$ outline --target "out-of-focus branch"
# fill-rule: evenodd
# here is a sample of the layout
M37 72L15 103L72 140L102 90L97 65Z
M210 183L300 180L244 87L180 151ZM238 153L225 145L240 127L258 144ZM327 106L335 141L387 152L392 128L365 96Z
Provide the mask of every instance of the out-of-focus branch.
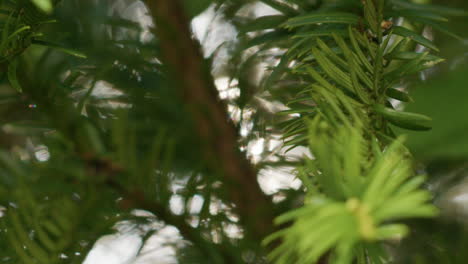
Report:
M197 132L205 147L205 158L212 167L223 175L223 180L228 191L227 196L234 204L244 226L245 224L247 236L262 238L273 230L272 220L273 216L273 204L261 190L257 180L257 174L244 155L240 153L237 143L238 137L235 127L229 119L226 107L220 100L212 77L208 68L204 65L204 61L199 43L192 38L189 21L184 11L181 3L177 0L147 0L146 2L155 23L155 30L161 46L163 63L168 66L171 76L190 112L196 125Z
M172 225L177 228L182 236L196 245L205 256L213 263L227 263L225 264L235 263L231 256L223 248L217 248L217 250L212 250L218 246L214 244L207 245L208 242L201 236L199 231L189 225L184 217L173 215L168 208L155 201L150 201L140 192L136 191L130 192L121 185L112 179L112 175L107 175L111 177L106 179L106 184L124 197L121 203L122 207L133 208L139 208L150 212L154 214L168 225Z

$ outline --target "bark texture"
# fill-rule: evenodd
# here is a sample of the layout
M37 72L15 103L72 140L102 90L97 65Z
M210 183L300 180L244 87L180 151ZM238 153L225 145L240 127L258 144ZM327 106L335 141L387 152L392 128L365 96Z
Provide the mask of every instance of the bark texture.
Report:
M257 179L257 173L243 154L239 152L237 131L228 117L226 106L220 100L212 77L202 55L200 45L192 36L189 21L183 9L181 2L177 0L147 0L146 2L155 23L155 29L161 48L163 62L169 68L171 76L179 90L184 102L187 106L196 125L197 132L205 146L205 157L214 169L218 169L223 176L223 181L228 191L227 196L234 204L243 224L245 224L247 236L261 238L273 231L273 204L260 188Z

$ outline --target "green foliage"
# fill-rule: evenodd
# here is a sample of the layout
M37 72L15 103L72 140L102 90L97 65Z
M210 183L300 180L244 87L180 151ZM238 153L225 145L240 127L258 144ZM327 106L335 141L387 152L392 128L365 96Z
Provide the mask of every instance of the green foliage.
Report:
M81 263L93 244L101 235L111 232L114 224L119 220L136 218L130 214L131 200L119 205L114 202L137 190L148 196L168 204L168 186L163 182L169 182L168 167L173 157L170 150L174 144L162 147L160 142L171 142L166 129L150 129L142 124L152 121L141 119L139 112L146 111L154 99L144 92L149 86L133 89L138 81L133 75L124 73L134 70L132 65L140 67L139 73L143 82L158 79L146 58L135 60L124 54L117 56L119 49L114 46L112 51L105 46L89 47L89 31L79 36L74 26L86 25L86 16L65 25L56 23L59 19L70 15L63 6L58 14L45 15L28 1L2 1L2 9L8 10L10 15L1 15L2 22L1 67L8 70L7 78L14 90L6 92L10 99L6 105L18 104L22 112L18 118L9 119L2 108L2 122L9 132L4 138L24 134L35 142L40 142L50 152L50 159L42 163L34 158L34 149L27 151L27 161L19 161L18 154L2 153L0 201L2 205L7 205L6 216L0 219L2 223L2 255L7 263ZM124 40L112 40L101 35L103 41L122 41L130 49L136 45L150 57L157 48L146 49L143 43L131 39L132 31L142 31L133 22L106 16L100 16L109 27L118 30L128 30ZM92 93L98 80L121 83L117 89L130 89L129 94L96 98ZM113 108L111 104L128 104L130 98L142 98L148 96L129 112ZM61 32L62 25L72 35L65 38L54 33ZM70 43L76 44L72 37L80 37L82 46L73 47ZM87 56L79 50L86 50L92 59L84 61ZM158 192L155 187L154 175L158 175ZM106 47L106 53L97 50ZM114 64L119 59L122 64ZM84 3L79 2L81 9Z
M314 263L330 249L332 263L352 263L354 256L368 255L372 264L386 258L383 252L372 252L377 248L381 248L379 241L399 239L407 234L408 228L395 220L417 217L434 217L438 211L429 203L430 193L418 189L424 181L424 176L412 176L411 159L401 141L397 140L382 152L376 145L373 151L374 158L369 161L361 124L338 119L331 123L324 121L322 116L317 116L310 124L310 146L315 159L307 160L300 176L303 181L308 182L307 198L303 207L287 213L277 218L275 223L281 225L293 220L291 226L265 239L265 244L281 235L282 244L271 253L270 257L282 263ZM329 107L331 113L336 106L332 100ZM359 263L366 263L362 259ZM377 142L374 138L372 142Z
M206 159L205 144L194 131L205 125L194 122L172 80L168 79L163 46L153 30L121 16L102 1L5 0L0 3L0 67L2 78L0 85L0 142L0 256L5 263L80 263L100 236L115 231L116 222L129 220L136 226L155 220L177 227L183 239L191 242L175 248L180 263L318 263L325 259L334 264L388 263L392 258L385 247L413 234L408 219L436 217L439 211L432 203L432 194L423 188L426 177L416 172L412 150L419 159L448 158L466 158L466 140L453 134L465 129L462 114L463 97L447 91L446 113L438 110L441 97L434 91L447 84L448 89L463 86L465 71L410 93L404 89L418 74L442 62L438 47L425 32L426 25L457 40L461 37L447 29L449 18L467 16L462 10L398 0L341 0L337 1L261 0L279 13L256 18L238 14L254 1L183 1L183 9L191 19L213 4L215 12L230 20L239 32L239 42L234 44L226 75L239 82L240 97L225 101L241 114L234 127L240 132L247 125L249 132L238 139L243 150L254 137L280 135L288 151L301 146L309 149L310 155L291 162L284 154L270 153L277 161L261 161L255 168L290 165L303 185L297 190L280 190L278 197L285 199L277 205L275 223L278 229L265 239L252 237L239 220L234 203L227 194L235 187L238 196L244 196L243 188L228 182L214 160ZM272 58L276 63L257 88L253 82L254 65ZM259 101L266 100L286 106L287 110L273 113ZM170 211L172 197L183 200L180 212ZM199 212L190 211L191 202L201 196L202 202ZM135 216L133 209L147 210L156 216ZM428 144L441 138L445 138L440 147L427 149ZM37 158L37 148L47 149L48 158ZM227 226L237 230L237 237L227 233ZM407 149L404 137L410 133ZM143 235L145 242L152 232Z
M2 152L1 157L2 174L7 177L2 180L2 186L9 186L2 196L2 203L8 200L7 214L1 220L4 231L2 235L4 243L8 243L2 247L9 250L2 254L8 256L7 263L63 263L67 258L67 263L81 263L84 254L90 249L90 242L94 240L96 233L109 232L112 225L119 218L109 213L113 204L104 204L101 199L110 199L109 194L100 193L98 198L97 185L93 187L72 183L78 181L86 172L80 169L69 171L70 165L75 166L80 165L68 160L60 168L41 165L28 166ZM84 244L77 244L76 241L88 241ZM93 224L98 218L101 224ZM55 184L49 183L52 178Z
M464 88L466 81L466 70L461 69L448 74L426 83L419 83L412 93L416 103L408 105L409 110L423 111L432 117L434 126L432 130L423 134L409 133L408 138L408 146L414 154L417 159L428 161L435 160L462 160L467 157L468 143L464 133L468 124L465 116L467 109L464 99L466 92ZM445 87L442 93L440 87Z
M53 9L53 6L51 0L32 0L33 3L40 9L46 13L51 13Z
M232 239L222 231L223 225L239 225L229 210L217 213L215 219L210 211L210 203L221 203L225 196L224 186L212 188L219 180L219 172L208 168L207 162L203 161L200 140L194 133L194 125L177 94L165 76L167 70L161 63L159 45L153 35L143 41L144 29L137 23L108 12L110 7L102 2L60 1L49 16L39 10L29 1L2 1L1 8L7 10L0 18L8 27L2 29L1 68L8 71L2 91L1 113L4 160L0 167L0 204L5 207L5 217L1 217L0 254L6 263L81 263L97 239L103 235L115 232L114 225L119 221L133 221L137 226L146 221L160 221L177 227L184 238L196 243L196 248L186 247L214 263L222 263L224 255L232 256L240 264L240 256L230 253L242 244L241 248L259 248L259 244L239 243L234 249ZM183 199L183 215L170 212L170 199L175 195ZM202 210L194 215L188 209L193 197L204 197ZM132 209L141 209L157 213L157 217L133 216ZM36 156L36 146L46 149L50 157L40 161ZM202 224L194 228L186 223L196 217ZM100 91L103 85L112 92ZM21 184L15 181L23 177ZM184 187L175 190L175 185Z
M199 14L205 10L207 9L212 2L211 0L202 0L196 1L184 0L184 6L186 10L186 11L190 17L194 17Z
M298 175L307 189L307 198L301 208L284 214L276 219L276 224L287 227L265 239L266 244L280 238L281 244L268 256L280 263L315 263L328 252L331 263L379 263L388 258L384 253L382 241L397 239L406 236L408 227L394 221L406 218L435 216L437 210L430 204L430 193L419 189L425 178L421 176L413 176L412 160L401 140L396 138L393 125L408 130L431 130L433 120L425 115L397 110L390 103L391 99L406 102L413 101L408 95L396 88L416 73L440 63L444 60L427 52L414 52L414 46L419 45L438 52L436 45L420 33L419 18L429 20L434 24L447 21L443 15L463 15L456 10L448 9L424 8L401 1L368 1L360 3L363 13L355 11L358 3L346 5L343 1L333 7L325 5L321 8L296 16L292 15L279 25L288 31L277 31L285 35L278 39L265 38L265 42L258 42L264 35L274 36L275 31L266 33L250 40L256 44L265 43L264 47L288 47L276 68L264 84L274 97L288 105L290 109L282 113L296 115L284 122L283 138L291 148L308 144L314 159L305 158L303 167L298 170ZM289 93L279 92L283 87L274 85L275 79L287 79L302 88ZM411 19L404 26L393 25L394 17L403 17ZM259 30L266 29L260 18L255 21Z

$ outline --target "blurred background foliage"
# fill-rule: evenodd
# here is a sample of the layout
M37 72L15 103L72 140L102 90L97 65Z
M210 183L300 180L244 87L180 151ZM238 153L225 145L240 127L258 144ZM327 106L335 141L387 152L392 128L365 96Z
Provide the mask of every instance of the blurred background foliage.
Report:
M462 42L441 34L436 35L435 42L439 45L442 57L447 58L446 62L436 67L434 71L428 72L423 81L410 87L410 94L414 99L414 103L408 105L406 109L425 113L433 118L433 129L424 133L408 132L408 145L417 160L426 168L429 178L429 187L436 195L435 201L443 211L439 219L427 221L418 221L412 224L415 229L413 235L403 242L401 248L403 253L398 259L403 263L464 263L468 257L463 249L468 246L467 215L467 198L466 194L468 190L467 179L468 120L467 116L468 106L463 100L468 97L466 87L468 59L467 32L467 18L455 18L449 22L450 28L462 37ZM449 5L458 6L464 9L468 8L467 1L433 1L443 5Z
M31 26L31 30L20 31L24 43L1 43L13 48L2 54L0 92L0 165L0 213L30 207L32 215L22 215L21 209L12 217L1 217L8 223L15 223L16 232L0 228L0 263L17 263L44 254L42 248L32 249L20 260L12 254L21 244L13 245L12 232L24 242L32 238L41 241L43 247L63 257L56 262L51 255L49 263L81 263L100 235L116 233L116 223L126 222L128 228L117 232L137 233L143 240L133 256L141 264L149 240L163 228L155 222L176 226L183 238L194 243L182 243L183 239L168 242L181 263L206 263L207 256L219 263L227 256L234 263L262 263L263 252L254 241L242 239L242 230L227 198L219 173L203 161L203 145L193 131L195 125L167 76L167 70L161 62L159 42L152 30L153 23L143 2L130 0L54 1L56 6L50 16L40 11L24 13L33 2L28 0L3 0L0 5L1 32L19 30L11 25ZM194 34L202 44L206 60L238 133L240 150L247 155L258 172L262 189L276 201L278 212L300 205L302 197L299 184L290 174L300 156L306 154L304 148L296 147L286 154L281 139L288 113L288 107L281 102L289 101L302 87L281 73L287 66L280 58L292 42L285 41L281 46L268 45L274 40L288 39L288 32L268 29L284 21L282 17L271 18L249 28L258 16L283 14L296 15L295 9L274 0L184 0L187 14L192 20ZM427 186L436 196L435 202L443 210L440 219L410 222L415 231L394 251L397 263L466 263L468 204L468 103L467 75L468 57L468 19L462 16L451 19L446 26L462 39L434 32L434 39L446 61L420 75L407 88L415 102L403 107L409 111L424 113L434 118L433 129L428 132L398 131L409 135L407 143L423 171L430 177ZM125 198L125 194L140 192L167 207L158 215L134 212L136 208L151 211L154 207L135 207L136 202ZM286 0L304 12L323 4L342 4L344 9L353 9L352 1ZM432 1L437 4L468 10L468 2L462 0ZM42 236L40 230L52 234L51 239ZM27 229L36 230L36 234L20 232ZM262 33L252 32L264 26ZM114 174L120 176L108 180ZM110 184L112 188L101 188Z

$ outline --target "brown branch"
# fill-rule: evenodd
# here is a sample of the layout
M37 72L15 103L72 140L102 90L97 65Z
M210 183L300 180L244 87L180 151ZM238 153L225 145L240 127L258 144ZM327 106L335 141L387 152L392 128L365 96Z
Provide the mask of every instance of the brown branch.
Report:
M213 79L208 69L204 64L204 60L199 43L193 39L188 20L179 0L147 0L146 2L155 23L156 33L162 49L162 60L169 69L172 78L189 110L196 125L197 132L205 147L205 158L214 170L218 170L224 176L223 180L228 191L227 196L234 204L248 235L252 237L262 238L273 230L272 220L273 216L273 205L269 198L262 192L257 181L257 174L244 155L240 153L237 143L238 139L236 129L228 117L226 107L219 99Z
M82 161L86 164L87 174L95 178L99 176L104 177L103 182L104 186L112 189L119 194L122 199L118 202L118 207L126 211L135 208L145 210L152 213L160 220L166 224L176 227L183 238L189 241L208 259L210 263L221 264L232 264L237 263L229 250L206 239L202 235L199 228L195 228L189 225L185 216L178 216L173 214L168 207L155 200L149 200L141 190L137 189L130 190L126 187L117 181L118 177L127 174L126 169L109 159L97 157L94 153L77 153Z
M142 192L136 191L130 192L121 185L112 179L112 175L107 175L106 184L117 192L124 198L119 205L125 209L134 208L145 210L152 213L166 224L176 227L179 231L182 237L190 241L213 263L224 263L229 264L235 262L231 255L225 250L218 245L212 243L205 240L201 235L199 231L188 224L185 218L186 217L173 215L168 209L167 207L157 202L147 200Z

